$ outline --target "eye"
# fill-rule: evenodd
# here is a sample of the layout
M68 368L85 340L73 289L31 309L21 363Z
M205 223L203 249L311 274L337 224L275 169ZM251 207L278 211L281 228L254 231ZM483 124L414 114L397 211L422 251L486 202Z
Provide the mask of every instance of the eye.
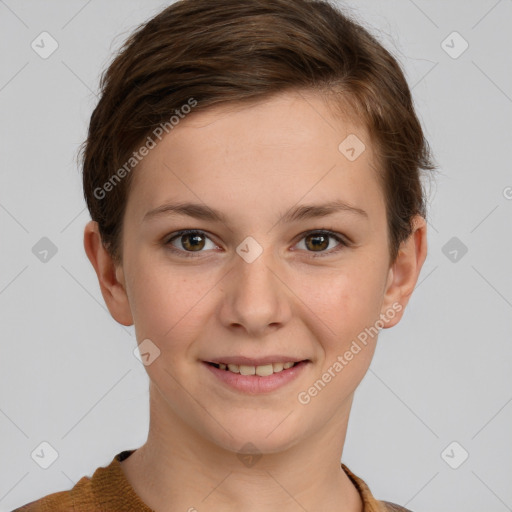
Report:
M172 252L181 253L200 253L203 248L205 248L206 244L205 240L211 240L206 236L204 232L197 230L184 230L177 233L168 240L165 244ZM177 239L178 245L183 249L177 249L173 243ZM185 254L185 256L190 257L197 256L194 254ZM212 242L212 248L218 247Z
M187 257L195 257L200 256L203 251L202 249L212 249L218 248L204 232L199 230L183 230L176 233L164 243L171 251L180 255ZM306 252L315 253L319 254L311 254L312 257L319 257L329 255L351 245L338 234L327 230L317 230L303 233L298 245L304 241L304 245ZM339 245L333 249L326 251L330 244L330 239L334 239ZM206 241L210 241L211 246L208 248Z
M327 230L319 230L306 233L301 239L301 241L298 245L304 240L304 246L307 252L319 253L317 254L312 254L311 257L319 257L326 256L339 251L344 247L348 247L350 245L344 239L337 234ZM338 242L338 246L333 250L325 251L330 244L330 239L334 239Z

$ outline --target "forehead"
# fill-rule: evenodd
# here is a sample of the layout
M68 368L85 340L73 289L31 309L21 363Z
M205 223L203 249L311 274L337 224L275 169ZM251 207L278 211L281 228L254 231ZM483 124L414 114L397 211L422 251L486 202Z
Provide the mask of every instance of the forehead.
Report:
M341 199L358 206L379 209L384 205L376 174L372 145L364 125L336 114L323 97L314 93L292 92L277 95L270 99L247 105L223 105L194 113L183 119L144 158L135 169L128 205L140 219L146 211L170 199L200 201L213 208L226 211L232 206L234 211L242 206L253 213L267 209L266 203L275 203L280 211L301 201L309 203Z

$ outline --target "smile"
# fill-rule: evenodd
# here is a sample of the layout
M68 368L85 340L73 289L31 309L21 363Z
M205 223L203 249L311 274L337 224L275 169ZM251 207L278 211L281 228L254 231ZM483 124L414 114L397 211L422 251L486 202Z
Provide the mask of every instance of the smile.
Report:
M208 363L222 370L243 375L257 375L261 377L265 377L282 371L290 368L299 363L293 362L286 362L284 363L272 363L256 366L244 365L217 363Z
M299 376L312 362L308 360L304 360L299 362L277 363L270 363L256 366L218 363L203 361L202 363L209 372L221 385L237 391L254 395L264 393L269 393L287 385Z

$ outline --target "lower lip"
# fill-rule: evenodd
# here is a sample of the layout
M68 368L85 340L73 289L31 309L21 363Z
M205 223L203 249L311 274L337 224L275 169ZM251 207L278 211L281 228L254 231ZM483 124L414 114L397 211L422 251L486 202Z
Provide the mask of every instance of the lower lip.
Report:
M220 380L229 386L240 391L252 394L259 394L273 391L287 384L299 376L304 370L309 361L302 361L292 367L268 376L263 377L256 375L242 375L226 370L222 370L205 362L202 363Z

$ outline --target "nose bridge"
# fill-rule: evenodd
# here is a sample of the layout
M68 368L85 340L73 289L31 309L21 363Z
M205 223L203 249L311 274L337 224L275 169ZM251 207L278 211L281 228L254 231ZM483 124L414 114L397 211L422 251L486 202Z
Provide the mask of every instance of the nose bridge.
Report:
M283 285L278 277L277 261L273 250L269 247L264 247L252 237L247 237L237 248L237 253L234 264L234 272L230 273L230 283L228 289L228 296L226 301L229 311L227 320L229 324L237 323L244 326L246 330L254 333L266 329L269 325L284 322L288 308L286 306L286 295L283 289Z
M242 256L237 263L239 270L237 273L237 279L241 288L244 292L251 291L255 293L269 293L274 286L275 276L275 261L269 248L252 261L245 260Z

